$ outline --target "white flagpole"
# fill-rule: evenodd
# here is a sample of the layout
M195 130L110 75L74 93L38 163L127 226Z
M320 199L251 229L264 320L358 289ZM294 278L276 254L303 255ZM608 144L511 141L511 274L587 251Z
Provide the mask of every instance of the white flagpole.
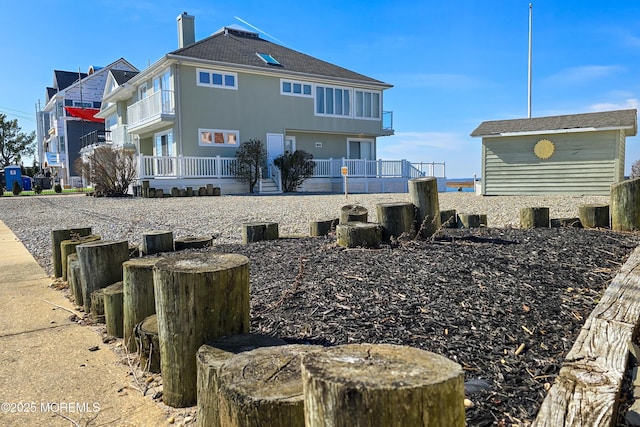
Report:
M528 50L528 118L531 118L532 112L532 3L529 3L529 27Z

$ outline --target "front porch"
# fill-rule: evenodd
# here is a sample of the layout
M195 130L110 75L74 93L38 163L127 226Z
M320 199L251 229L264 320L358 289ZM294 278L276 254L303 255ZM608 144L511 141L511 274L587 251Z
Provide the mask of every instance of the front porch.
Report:
M315 163L314 174L299 187L298 191L309 192L339 193L344 192L345 179L342 173L343 167L347 168L348 191L355 193L378 193L407 192L408 179L426 176L434 176L438 178L439 191L446 191L445 163L432 162L428 163L412 163L406 160L369 160L340 158L342 159L312 159ZM149 181L151 187L163 189L166 193L173 187L191 187L196 188L210 183L221 188L222 194L239 194L248 192L248 184L237 182L232 172L233 164L237 161L235 157L190 157L184 156L166 157L138 155L138 167L139 185L143 181ZM259 194L283 192L280 178L280 171L271 163L263 172L263 178L256 187Z

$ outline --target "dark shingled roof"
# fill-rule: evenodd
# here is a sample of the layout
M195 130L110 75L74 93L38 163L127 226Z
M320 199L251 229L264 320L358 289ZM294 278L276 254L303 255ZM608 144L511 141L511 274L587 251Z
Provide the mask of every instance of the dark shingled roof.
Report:
M520 119L508 120L486 121L480 124L471 134L472 137L493 136L499 136L506 133L510 134L543 132L590 128L598 129L611 128L623 128L627 129L626 135L635 135L637 130L637 113L635 109L623 110L555 116Z
M54 70L54 85L59 91L65 89L71 85L79 80L79 78L83 78L87 77L87 73L82 73L67 71L58 70Z
M234 28L227 27L207 38L172 52L169 55L173 55L245 66L268 70L286 71L333 78L352 80L370 84L383 85L391 88L391 85L318 59L260 38L257 33L239 30ZM269 65L256 54L261 53L270 55L278 61L280 65Z
M113 76L115 80L118 85L121 85L129 80L139 73L139 72L135 71L115 70L111 69L110 72Z
M59 91L55 88L51 87L47 87L46 90L46 102L47 102Z

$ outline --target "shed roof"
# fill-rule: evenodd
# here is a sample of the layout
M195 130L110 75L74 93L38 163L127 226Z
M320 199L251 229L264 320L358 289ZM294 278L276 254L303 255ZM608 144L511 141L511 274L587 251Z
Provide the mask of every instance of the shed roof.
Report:
M170 55L199 59L272 71L297 73L356 81L364 83L391 87L392 85L383 82L282 46L263 39L256 33L245 30L238 26L223 27L223 28L208 38L171 52ZM265 62L258 54L264 54L271 55L279 64Z
M611 111L565 115L507 120L486 121L481 123L471 134L472 137L493 137L576 132L619 129L625 130L627 136L637 135L637 109Z

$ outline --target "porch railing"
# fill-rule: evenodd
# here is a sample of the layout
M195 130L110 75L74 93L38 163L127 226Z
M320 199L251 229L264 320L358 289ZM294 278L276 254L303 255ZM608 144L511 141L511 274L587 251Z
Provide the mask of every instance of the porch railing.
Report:
M169 90L162 90L152 94L133 104L127 108L127 121L131 127L157 117L164 114L171 115L175 114L174 92Z
M313 177L319 177L336 178L341 177L341 168L346 165L349 177L388 178L415 178L425 176L445 177L444 172L444 163L412 163L406 160L377 160L343 159L313 159L315 164ZM139 155L139 177L143 179L158 177L177 178L233 178L232 164L238 160L234 157L166 157ZM270 177L279 178L276 173Z

